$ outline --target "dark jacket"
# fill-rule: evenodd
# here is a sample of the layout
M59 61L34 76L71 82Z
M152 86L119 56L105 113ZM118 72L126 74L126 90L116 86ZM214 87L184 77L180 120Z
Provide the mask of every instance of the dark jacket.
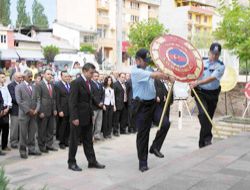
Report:
M123 88L120 82L118 81L116 81L113 86L114 90L115 97L115 101L116 109L118 110L122 110L124 106L124 93L125 93Z
M12 108L10 110L10 114L16 116L18 116L18 111L19 109L17 101L16 102L15 88L18 84L14 81L12 82L7 86L12 99Z
M92 124L92 119L93 113L92 106L92 102L91 91L90 93L87 89L86 81L81 77L80 77L71 82L71 89L69 98L70 118L71 122L73 120L79 119L80 125L83 126L89 125Z
M91 89L93 104L93 110L95 110L102 109L98 106L101 102L102 104L104 100L104 91L103 86L99 83L97 81L97 85L94 81L91 81Z
M164 105L164 96L167 97L168 93L168 92L163 82L160 80L155 79L155 83L153 84L155 84L156 92L156 97L159 97L160 99L160 104L163 105ZM173 94L172 92L170 99L170 104L174 103L173 102Z
M133 94L132 87L132 83L131 79L126 82L126 87L128 98L128 104L131 105L132 104Z
M70 89L69 92L65 86L62 81L59 81L59 82L55 84L56 98L56 104L58 113L61 112L65 113L64 114L64 116L69 116L69 99Z

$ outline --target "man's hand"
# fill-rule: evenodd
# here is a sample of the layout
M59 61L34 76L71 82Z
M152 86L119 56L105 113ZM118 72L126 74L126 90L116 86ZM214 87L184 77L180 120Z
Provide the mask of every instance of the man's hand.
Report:
M38 110L34 110L33 114L34 116L37 115L38 112L36 111Z
M113 109L114 111L115 112L116 112L116 108L115 105Z
M157 95L156 100L157 101L155 102L160 103L160 99Z
M7 108L3 110L3 115L5 115L9 112L9 108Z
M194 82L190 82L189 85L191 89L196 88L194 87L198 86L198 82L196 81L192 81Z
M168 80L170 83L174 83L175 81L175 77L171 76L168 76Z
M103 103L99 103L101 104L97 105L101 108L103 108Z
M75 126L79 126L79 119L75 119L77 120L72 120L73 125Z
M44 113L40 113L39 116L40 118L44 118L45 116L45 114Z
M56 110L53 112L54 116L58 115L57 114L57 111Z
M59 117L64 117L64 113L62 111L60 112L59 113Z
M103 110L106 111L106 107L107 106L103 105Z
M30 116L33 116L34 114L34 110L32 109L31 108L27 114Z

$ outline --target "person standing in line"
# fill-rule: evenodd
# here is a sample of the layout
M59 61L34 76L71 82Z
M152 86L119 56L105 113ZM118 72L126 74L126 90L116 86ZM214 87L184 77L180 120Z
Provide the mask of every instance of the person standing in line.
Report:
M190 88L194 88L201 101L208 113L212 120L216 109L219 96L221 89L220 85L220 81L224 73L225 69L224 63L221 61L219 59L221 52L221 45L218 43L212 43L210 47L209 55L209 59L204 62L204 71L202 76L196 81L190 83ZM201 128L200 130L199 147L202 148L212 144L212 137L213 139L212 130L212 126L201 106L196 98L195 99L199 112L198 116Z
M113 82L111 77L109 76L105 78L104 83L104 98L103 115L103 134L105 139L110 138L111 138L112 128L113 118L113 114L116 110L115 100L115 96L113 86Z
M0 119L1 121L1 117L3 116L3 106L4 102L1 91L0 92ZM0 156L4 156L5 154L6 153L2 152L2 148L0 148ZM0 135L2 130L2 129L0 125Z
M93 136L94 140L101 140L102 136L101 133L103 117L103 105L104 93L103 86L99 83L98 78L99 80L99 74L96 70L96 72L94 72L93 77L91 83L91 89L93 100L93 109L94 113L93 122L94 131L93 132Z
M54 86L52 83L52 70L50 69L45 69L44 73L43 78L39 84L37 86L37 91L38 95L41 99L41 104L39 112L38 127L38 142L39 148L42 153L48 153L48 151L57 151L57 150L53 145L54 140L53 139L54 135L55 119L54 117L57 115L56 104L56 95L55 91Z
M13 76L14 80L7 86L11 96L12 100L12 107L10 110L10 144L11 148L15 149L18 148L19 134L19 130L18 113L18 104L16 100L15 89L17 85L21 83L23 79L23 75L19 72L15 72Z
M4 151L8 151L12 150L8 147L9 127L9 112L12 106L12 99L6 84L6 76L4 72L0 72L0 91L1 91L4 102L3 107L3 115L0 119L0 127L2 131L2 150Z
M68 169L75 171L82 171L82 169L77 165L75 157L77 152L79 136L79 131L82 138L83 147L85 155L88 161L88 168L104 169L106 165L103 165L97 162L93 145L93 141L92 137L93 131L93 123L92 119L93 115L92 105L91 88L90 81L95 71L95 66L90 63L86 63L83 67L81 76L76 79L72 81L70 95L69 99L70 117L71 126L70 131L70 138L68 164Z
M61 74L61 80L55 85L56 95L56 102L59 119L58 124L58 130L59 146L61 149L65 149L69 144L70 125L69 120L69 104L70 84L70 77L67 71L62 71Z
M148 65L151 61L150 55L148 49L141 49L136 52L135 62L136 60L136 66L132 67L131 74L132 85L134 104L135 104L134 109L136 127L138 131L137 134L136 145L137 143L137 151L139 162L139 170L142 172L149 170L147 161L148 157L148 153L149 135L153 120L155 108L156 90L155 91L154 79L158 79L169 80L169 77L165 74L158 71L154 72L148 69Z
M33 74L30 70L26 70L25 72L24 70L24 81L16 86L15 91L16 96L16 100L19 106L19 113L18 118L19 116L20 132L20 136L19 147L20 157L24 159L28 159L28 155L32 155L37 156L41 155L40 151L36 150L35 135L37 131L37 121L36 117L39 111L40 107L40 98L36 92L36 87L32 83ZM28 150L28 154L27 156L27 152Z

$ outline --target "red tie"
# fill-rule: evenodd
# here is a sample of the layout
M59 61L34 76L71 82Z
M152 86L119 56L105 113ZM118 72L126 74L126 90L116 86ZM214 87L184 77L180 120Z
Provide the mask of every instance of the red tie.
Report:
M87 89L90 94L90 89L89 82L90 81L86 80Z
M51 86L48 82L48 88L50 96L51 98L52 96L52 91Z

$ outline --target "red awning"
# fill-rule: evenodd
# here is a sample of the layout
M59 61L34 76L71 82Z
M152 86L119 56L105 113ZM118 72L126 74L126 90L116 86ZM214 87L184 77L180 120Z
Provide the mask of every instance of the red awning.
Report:
M129 43L128 41L123 41L122 44L122 52L127 52L128 51Z

